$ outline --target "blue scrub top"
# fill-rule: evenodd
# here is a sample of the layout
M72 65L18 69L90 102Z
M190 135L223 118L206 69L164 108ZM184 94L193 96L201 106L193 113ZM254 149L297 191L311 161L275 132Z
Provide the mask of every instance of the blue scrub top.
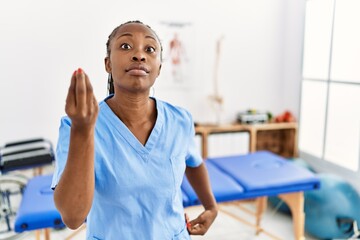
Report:
M195 143L194 134L194 125L190 113L185 110L154 98L157 109L157 117L155 125L145 145L142 145L126 126L112 111L104 100L99 105L99 113L95 129L95 189L92 207L87 218L87 239L104 239L108 240L117 239L133 240L146 239L163 240L174 239L190 239L186 227L182 202L181 184L186 166L197 167L203 162ZM56 151L56 166L53 178L52 188L57 185L65 166L68 154L71 120L65 116L61 121L58 144Z

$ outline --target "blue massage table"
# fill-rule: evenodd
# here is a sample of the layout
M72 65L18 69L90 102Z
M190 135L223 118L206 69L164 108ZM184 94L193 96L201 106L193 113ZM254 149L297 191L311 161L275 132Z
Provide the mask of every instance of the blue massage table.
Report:
M22 236L14 231L13 220L18 214L17 204L12 204L12 200L17 195L23 198L24 190L28 183L28 177L21 173L19 170L33 169L35 174L41 174L43 166L52 164L54 160L54 153L51 141L41 138L35 138L7 143L3 146L0 146L0 197L0 209L4 210L0 215L1 225L4 218L7 229L4 231L0 231L0 238L5 235L5 239L16 239ZM33 183L31 183L26 195L31 195L30 201L24 201L21 211L25 211L21 215L27 215L29 210L34 207L35 207L32 211L37 213L34 215L30 215L30 217L35 216L35 218L28 222L24 223L23 228L31 228L32 222L43 221L36 219L38 208L35 208L36 204L48 204L52 199L52 193L48 193L48 200L44 200L42 196L33 196L33 189L37 190L37 187L32 187ZM40 189L42 194L45 194L47 187L44 187L44 189ZM47 215L48 211L41 212ZM31 222L30 226L26 225Z
M218 203L226 203L249 199L256 199L257 208L256 213L256 224L254 225L257 234L264 230L260 225L261 216L266 209L267 199L268 196L277 196L287 204L291 210L293 221L295 240L304 239L304 223L305 219L304 210L304 191L318 189L320 186L320 181L313 173L306 169L302 168L279 156L267 151L261 151L244 155L213 158L206 159L205 163L208 170L212 189L215 197ZM191 186L185 177L182 186L184 206L191 206L200 204L199 200ZM220 207L220 210L230 215L247 224L252 225L243 219L240 219L224 209ZM271 237L276 238L270 234Z
M60 228L65 227L61 219L61 215L57 210L54 203L53 198L53 191L51 188L52 175L43 175L41 176L37 176L29 180L24 191L18 212L16 217L15 224L15 232L21 233L21 232L34 230L45 229L45 239L50 239L50 235L49 228ZM37 233L36 239L39 239L39 231Z
M292 212L294 228L295 239L304 239L304 199L303 192L307 190L311 190L319 188L319 180L313 173L290 162L276 155L266 151L261 151L250 154L217 158L211 158L205 161L206 166L208 170L212 189L215 197L218 203L231 203L247 199L256 199L257 208L256 215L256 225L257 233L266 232L260 226L261 216L266 209L267 197L275 195L279 196L283 201L287 203ZM52 190L50 189L51 179L51 175L46 176L39 176L30 180L25 190L15 224L15 231L20 232L38 229L63 227L61 218L54 205ZM200 204L199 200L191 186L185 177L181 187L183 194L183 203L184 207L196 206ZM226 213L225 209L219 209Z

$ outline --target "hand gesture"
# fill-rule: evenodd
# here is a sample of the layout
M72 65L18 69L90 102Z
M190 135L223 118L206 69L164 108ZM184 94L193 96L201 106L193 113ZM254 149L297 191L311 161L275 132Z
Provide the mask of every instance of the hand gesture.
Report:
M79 69L74 72L71 79L71 83L68 92L65 109L66 114L68 115L72 122L72 128L79 130L87 131L93 128L95 124L98 112L98 104L95 98L91 84L88 77L80 67Z
M191 221L190 222L186 213L185 215L187 228L190 235L204 235L208 230L211 225L215 219L217 215L217 210L215 209L209 209L211 210L206 210L200 214L197 218Z

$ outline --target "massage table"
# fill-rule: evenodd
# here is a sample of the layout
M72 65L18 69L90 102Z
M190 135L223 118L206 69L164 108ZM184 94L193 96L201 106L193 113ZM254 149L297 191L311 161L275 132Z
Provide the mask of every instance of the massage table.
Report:
M305 219L304 208L304 191L318 189L320 186L320 181L313 173L306 169L298 166L291 162L279 156L267 151L261 151L243 155L223 157L209 158L205 162L209 174L212 190L216 199L219 204L219 210L249 225L253 226L256 230L256 234L263 232L275 240L279 238L267 232L260 226L261 216L266 209L268 196L277 196L285 202L289 207L292 213L294 231L294 235L296 240L304 239L304 223ZM255 200L256 206L256 223L252 224L245 220L238 217L221 207L222 203L237 203L241 200L248 200L250 199ZM200 201L186 178L185 177L182 186L183 197L184 206L190 206L199 205Z
M240 200L252 199L256 199L257 210L256 213L256 233L265 232L260 226L261 216L266 209L267 197L276 195L286 202L292 211L295 240L304 239L304 199L303 192L319 188L319 181L311 172L292 163L272 153L265 151L261 151L244 155L233 156L214 158L210 158L204 162L208 170L212 189L215 197L219 205L226 203L234 203ZM53 201L53 194L50 188L51 180L51 175L39 176L30 180L25 190L18 213L15 224L15 231L20 232L38 229L45 229L61 227L63 226L60 215L55 208ZM183 195L183 203L184 207L197 206L200 202L188 181L185 177L181 187ZM226 213L225 209L220 207L220 210ZM51 239L48 235L46 239ZM228 211L227 214L232 215Z
M54 160L54 153L51 142L45 139L39 138L34 139L30 139L7 143L3 146L0 146L0 195L2 199L0 199L0 208L2 212L0 215L0 221L5 219L6 231L0 231L0 240L4 236L8 239L16 239L21 236L15 232L14 233L13 220L18 214L18 205L11 202L18 194L21 200L23 197L24 189L28 183L29 178L23 173L18 170L34 169L34 175L41 174L42 168L43 166L52 164ZM25 204L31 205L32 202L39 200L43 201L43 198L37 198L33 197L30 201L26 201ZM50 198L52 200L52 193L49 194ZM43 204L41 201L35 204ZM48 200L43 202L47 204ZM21 209L25 209L28 207L24 207Z
M35 230L44 229L44 234L46 240L50 239L50 228L61 228L65 227L61 219L60 213L56 209L53 199L53 191L51 188L52 175L44 175L40 176L37 176L29 180L28 184L26 186L15 221L15 232L22 233L20 232ZM36 233L36 239L40 239L40 233L38 230Z
M27 140L8 143L1 147L0 148L0 171L2 174L17 170L41 167L48 164L52 164L54 160L54 153L53 148L51 142L45 139L39 138L37 139L31 139Z

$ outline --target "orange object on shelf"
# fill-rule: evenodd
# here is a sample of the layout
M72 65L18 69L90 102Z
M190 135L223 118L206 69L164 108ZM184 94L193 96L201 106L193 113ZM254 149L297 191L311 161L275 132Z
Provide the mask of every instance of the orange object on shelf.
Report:
M294 115L289 111L285 111L285 112L275 117L275 122L296 122L296 119Z

